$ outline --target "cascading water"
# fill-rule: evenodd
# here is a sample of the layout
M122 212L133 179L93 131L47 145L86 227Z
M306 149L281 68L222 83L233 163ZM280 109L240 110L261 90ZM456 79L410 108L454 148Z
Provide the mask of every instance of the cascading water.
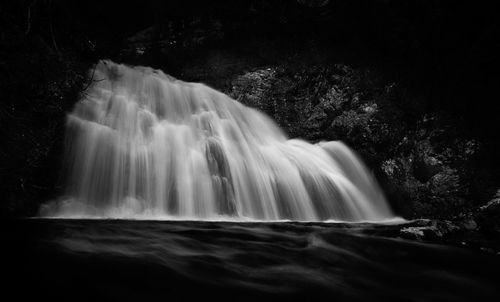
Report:
M202 84L183 82L172 78L160 71L144 67L130 67L100 60L93 73L94 82L67 119L66 166L67 195L61 200L45 206L42 210L43 216L76 217L207 219L279 220L284 219L308 221L335 220L352 221L388 219L393 216L378 185L355 154L341 142L327 142L314 145L298 139L289 140L274 122L262 113L243 105L223 94Z

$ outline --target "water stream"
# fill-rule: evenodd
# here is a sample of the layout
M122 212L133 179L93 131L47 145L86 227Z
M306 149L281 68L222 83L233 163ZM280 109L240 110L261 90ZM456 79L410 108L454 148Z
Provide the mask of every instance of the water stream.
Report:
M243 105L224 94L202 84L184 82L147 67L131 67L101 60L90 73L93 83L84 93L67 120L65 168L64 175L66 194L59 200L43 207L40 214L47 217L177 219L212 220L257 220L272 221L281 220L314 221L336 220L347 221L377 221L394 217L375 179L354 152L341 142L336 141L313 144L297 139L288 139L281 129L265 114Z

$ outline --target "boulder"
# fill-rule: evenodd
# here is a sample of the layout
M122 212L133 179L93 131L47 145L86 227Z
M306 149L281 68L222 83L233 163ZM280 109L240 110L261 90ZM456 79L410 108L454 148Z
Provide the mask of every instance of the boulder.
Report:
M400 230L400 236L405 239L424 240L432 240L441 239L461 229L460 227L450 221L445 220L441 221L435 220L417 220L412 225L405 227Z
M500 234L500 190L498 190L493 199L489 201L486 205L480 207L479 211L476 216L476 220L482 232L483 231L489 233L491 232L496 234Z

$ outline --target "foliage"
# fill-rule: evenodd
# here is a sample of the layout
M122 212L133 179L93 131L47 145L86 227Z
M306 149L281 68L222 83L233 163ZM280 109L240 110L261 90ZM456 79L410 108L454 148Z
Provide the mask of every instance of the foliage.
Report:
M0 188L3 198L0 208L0 214L8 216L33 215L38 207L38 203L53 196L57 182L57 168L59 164L64 126L65 114L71 107L85 83L85 75L88 64L76 61L71 53L61 53L50 41L38 34L29 35L11 24L7 24L6 29L0 37L0 48L8 50L3 53L0 68L0 89L2 93L0 111L2 146L0 153Z

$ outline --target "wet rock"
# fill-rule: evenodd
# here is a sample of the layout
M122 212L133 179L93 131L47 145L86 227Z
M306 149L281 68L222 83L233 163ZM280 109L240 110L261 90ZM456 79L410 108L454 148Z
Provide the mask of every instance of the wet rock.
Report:
M469 219L461 222L460 227L464 229L469 231L473 231L477 229L477 224L474 219Z
M428 229L426 228L428 227L408 227L401 229L400 232L401 237L407 239L412 239L421 240L425 237L424 230Z
M476 216L476 220L478 223L480 229L488 233L492 232L493 233L500 234L500 190L498 190L493 199L484 206L480 207L478 214Z
M481 212L485 213L494 214L500 214L500 189L495 196L497 197L490 201L485 205L480 208Z
M419 220L415 221L415 225L410 226L400 229L400 236L405 239L428 240L432 240L441 239L455 232L460 230L460 227L453 223L449 221L445 220L441 221L433 220Z

